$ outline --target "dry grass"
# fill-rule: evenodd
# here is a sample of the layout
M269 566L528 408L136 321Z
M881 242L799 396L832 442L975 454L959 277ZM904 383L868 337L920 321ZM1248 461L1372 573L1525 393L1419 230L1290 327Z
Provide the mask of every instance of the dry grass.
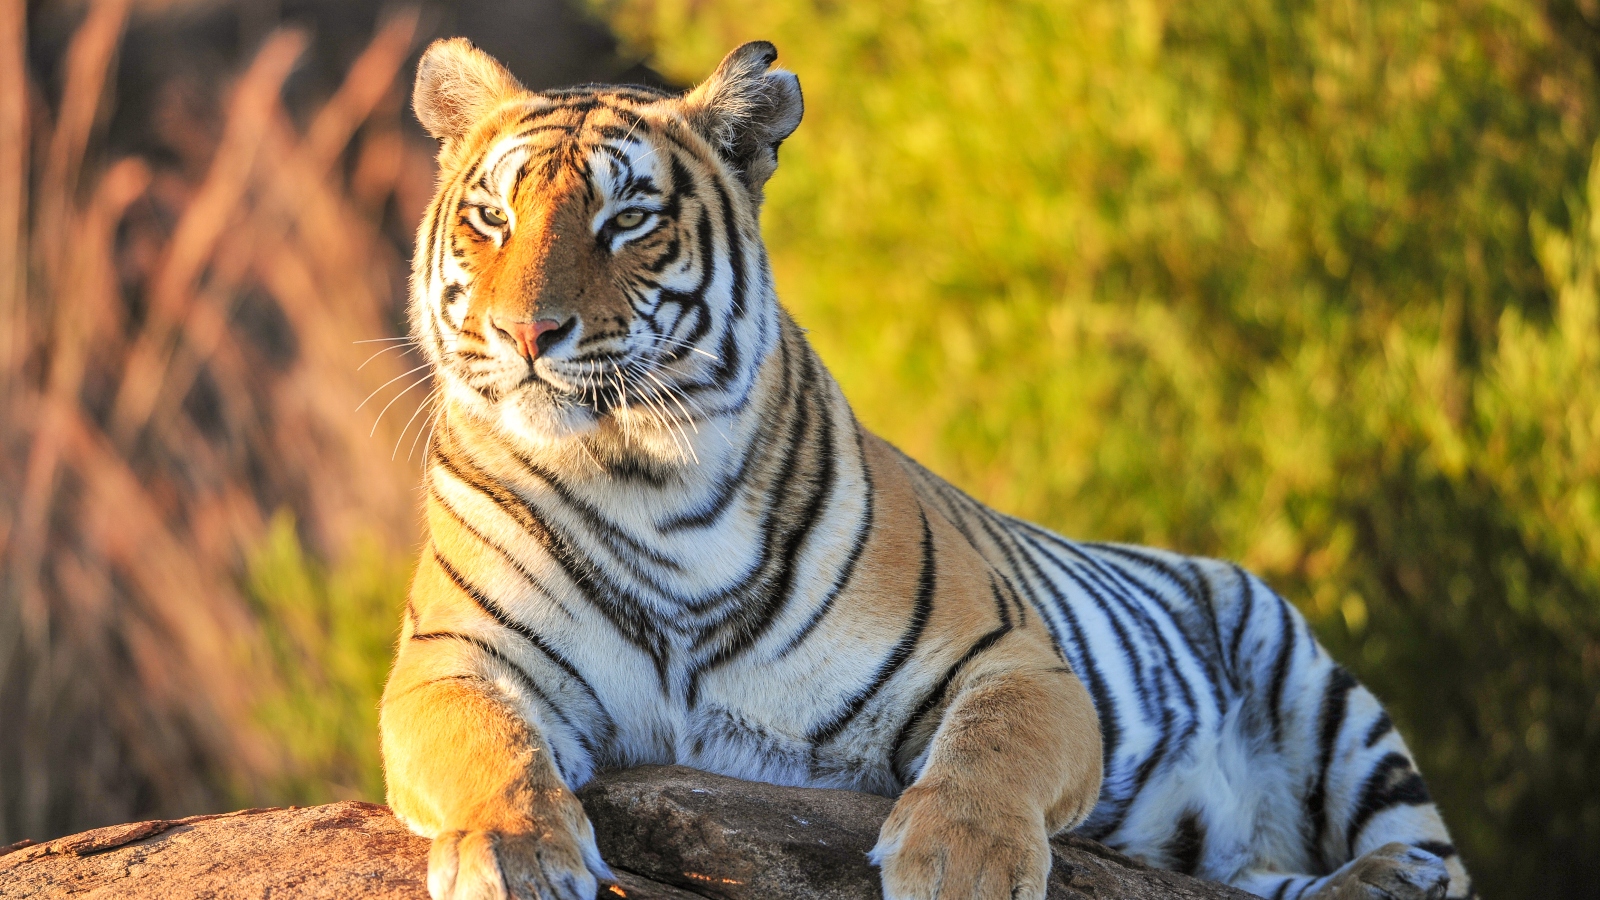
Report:
M295 30L273 33L227 90L220 137L187 137L186 157L210 160L201 171L139 159L99 160L95 137L129 7L128 0L92 2L67 52L63 96L50 101L28 75L24 2L0 0L0 559L0 843L144 816L195 812L251 797L286 765L280 750L262 737L251 710L276 678L240 578L241 565L278 510L292 511L304 541L333 558L364 533L404 547L415 527L415 464L405 460L426 414L408 419L425 393L421 384L394 403L373 431L375 415L420 374L404 348L360 362L396 334L407 249L386 235L385 216L409 221L431 188L430 148L408 141L400 131L405 63L418 36L414 10L390 17L329 100L299 127L281 103L281 88L307 43Z

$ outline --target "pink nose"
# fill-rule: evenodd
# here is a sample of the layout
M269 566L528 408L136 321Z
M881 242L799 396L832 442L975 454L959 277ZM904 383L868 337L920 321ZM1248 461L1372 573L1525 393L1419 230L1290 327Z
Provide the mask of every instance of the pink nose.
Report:
M539 319L532 322L494 322L495 327L509 334L516 343L520 355L530 360L536 358L539 352L538 341L539 337L548 332L560 328L562 323L553 319Z

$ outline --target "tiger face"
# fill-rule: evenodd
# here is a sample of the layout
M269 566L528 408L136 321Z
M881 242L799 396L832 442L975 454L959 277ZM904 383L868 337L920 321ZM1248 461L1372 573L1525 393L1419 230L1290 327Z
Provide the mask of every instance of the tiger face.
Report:
M802 100L793 74L767 70L776 54L769 43L750 44L728 58L712 79L684 97L644 88L596 86L541 93L526 91L493 60L459 38L424 61L415 104L426 128L440 141L441 187L421 226L413 276L412 328L453 404L506 435L540 450L581 441L587 450L685 459L686 423L734 410L747 399L763 358L777 340L779 314L758 237L761 188L775 167L778 146L800 122Z

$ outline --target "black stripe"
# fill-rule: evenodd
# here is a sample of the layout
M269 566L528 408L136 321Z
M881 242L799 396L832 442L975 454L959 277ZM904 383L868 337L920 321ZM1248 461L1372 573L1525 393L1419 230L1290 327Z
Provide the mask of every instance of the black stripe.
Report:
M1237 565L1230 565L1241 586L1239 601L1235 602L1239 606L1235 627L1229 645L1229 662L1228 666L1230 678L1236 678L1239 672L1239 658L1242 640L1249 621L1254 612L1255 594L1254 583L1250 575Z
M820 363L811 352L801 352L799 382L794 388L797 437L774 484L785 494L803 490L804 505L797 515L785 518L799 525L780 537L777 528L769 525L769 541L764 547L759 573L768 571L776 555L776 570L756 597L747 597L741 605L741 621L731 637L709 658L689 671L686 699L691 708L698 702L699 683L705 674L729 663L761 638L792 596L800 554L817 524L827 498L834 492L836 468L833 452L833 421L816 388ZM796 478L801 448L812 447L817 453L817 472L813 478ZM706 645L714 635L709 629L695 642L696 650ZM816 405L817 434L811 435L811 406ZM777 509L769 511L769 521L778 517Z
M1172 720L1173 714L1167 706L1163 704L1160 726L1157 730L1160 736L1148 757L1135 769L1131 790L1128 795L1126 805L1121 811L1123 820L1136 804L1153 774L1164 767L1169 760L1169 752L1172 739ZM1122 821L1116 821L1109 828L1108 834L1120 827Z
M679 561L662 554L616 525L614 521L580 498L553 472L540 465L524 452L514 449L512 454L526 472L544 483L551 493L579 518L585 526L604 542L608 551L624 563L636 579L656 588L656 580L649 577L633 560L634 556L643 557L652 566L680 573L683 567ZM669 593L663 586L662 593Z
M860 691L830 720L813 729L806 739L815 745L829 741L843 730L861 711L869 700L878 693L910 658L932 613L932 600L937 581L937 576L933 537L926 513L919 505L922 531L921 547L922 557L911 620L902 636L882 663L870 684Z
M863 434L860 425L852 419L852 424L856 433L857 458L863 477L862 495L866 505L852 542L851 551L832 588L807 621L772 658L779 661L800 646L833 608L836 601L852 578L863 554L872 537L876 512L876 495L872 470L866 459L863 444Z
M1052 602L1049 608L1062 617L1070 635L1053 635L1058 646L1071 649L1077 658L1072 661L1073 667L1081 672L1090 692L1101 724L1103 764L1109 781L1115 768L1122 737L1121 714L1106 677L1094 656L1088 653L1082 626L1076 612L1053 580L1047 577L1032 554L1024 552L1022 556L1039 581L1049 593ZM1064 564L1035 543L1033 550L1049 559L1059 568L1064 568ZM1035 606L1043 614L1046 607L1035 600ZM1051 620L1045 615L1047 628Z
M1161 687L1159 679L1148 679L1145 674L1146 659L1134 640L1122 618L1113 607L1107 595L1086 579L1083 573L1039 544L1032 536L1025 533L1025 537L1033 548L1092 603L1114 633L1123 658L1133 670L1132 685L1135 695L1146 718L1158 718L1163 715L1161 699L1151 695L1151 684ZM1062 608L1069 608L1063 597Z
M1193 685L1179 666L1179 650L1155 616L1157 612L1164 613L1183 648L1189 649L1189 657L1201 671L1199 675L1211 685L1218 715L1226 706L1215 678L1208 677L1210 673L1183 625L1164 601L1161 592L1125 567L1087 552L1084 557L1089 572L1093 573L1106 589L1106 596L1120 603L1133 621L1159 649L1152 666L1163 723L1168 726L1182 713L1183 725L1179 733L1165 736L1174 738L1173 759L1179 758L1198 734L1200 705ZM1175 685L1181 695L1176 706L1169 702L1169 685ZM1143 595L1149 602L1141 603L1134 592ZM1117 581L1126 587L1121 591L1114 589Z
M743 236L738 227L732 202L720 177L713 175L711 183L722 211L723 231L729 246L729 262L733 280L730 290L732 306L732 320L737 323L747 315L748 309L746 294L746 277L743 246Z
M992 568L988 574L991 598L995 604L998 617L1002 625L1008 628L1013 627L1006 596L1002 592Z
M1278 747L1282 748L1284 744L1281 707L1296 636L1293 629L1293 622L1288 610L1287 603L1280 598L1276 598L1279 606L1281 627L1280 641L1272 672L1272 677L1267 699L1274 740Z
M538 634L525 624L512 618L499 604L466 579L464 575L439 553L436 546L430 542L428 551L443 573L486 614L502 627L515 633L524 639L578 684L591 699L602 716L604 729L609 733L615 732L615 721L600 701L597 693L571 662L553 648Z
M767 443L759 439L751 441L744 454L736 471L714 487L709 501L695 510L678 513L657 526L657 531L666 534L693 528L703 528L713 524L729 509L740 488L746 485L750 469L759 452L769 449Z
M452 456L441 447L434 455L434 462L464 485L476 491L513 519L563 571L595 609L599 611L624 638L651 657L663 686L666 682L666 652L661 636L647 628L648 620L637 602L619 586L606 577L561 535L553 531L513 494L504 488L491 476L478 470L462 455ZM448 426L440 431L440 442L454 438ZM445 508L463 522L466 518L445 503Z
M1443 860L1453 857L1457 854L1457 850L1451 843L1438 841L1420 841L1412 844L1416 848L1432 854Z
M1185 811L1178 821L1176 830L1164 848L1164 854L1168 862L1167 868L1188 875L1195 874L1203 857L1206 837L1206 829L1196 810L1190 809Z
M1374 747L1377 743L1395 729L1393 721L1387 712L1383 711L1373 723L1366 735L1363 746L1368 749Z
M1425 785L1414 769L1410 759L1402 753L1392 752L1385 755L1372 770L1362 787L1359 800L1346 832L1347 853L1352 853L1359 837L1373 816L1398 805L1423 805L1431 802Z
M906 741L928 713L940 704L954 679L970 661L993 645L1012 629L1004 625L991 631L977 640L955 664L951 666L905 722L892 745L888 757L892 770L902 785L909 783L910 777L905 768L912 760L900 761Z
M533 573L512 555L510 551L492 539L467 520L448 500L439 493L436 484L428 484L427 489L428 495L439 504L440 508L447 512L462 529L466 531L501 558L507 565L514 569L527 585L536 592L546 601L557 607L573 621L577 621L577 616Z
M1181 754L1198 733L1199 704L1194 688L1175 663L1178 659L1176 648L1154 615L1158 611L1164 614L1204 677L1212 675L1188 631L1167 604L1161 592L1138 576L1125 565L1114 565L1113 561L1073 546L1074 551L1080 553L1086 569L1105 589L1104 596L1119 603L1130 618L1159 649L1153 667L1159 703L1164 721L1171 719L1171 706L1167 702L1167 685L1175 684L1182 696L1178 709L1187 713L1182 733L1177 736L1177 752ZM1086 545L1102 553L1109 550L1125 559L1137 563L1144 559L1117 545ZM1227 706L1215 677L1205 677L1211 688L1218 713ZM1150 602L1141 604L1132 591L1142 595ZM1087 580L1080 578L1079 582L1088 590ZM1045 532L1051 538L1059 542L1061 538ZM1125 590L1116 590L1118 582Z
M657 308L666 303L677 303L684 311L666 332L666 336L680 340L691 346L698 344L708 326L708 317L704 315L689 334L680 335L675 332L690 309L705 307L704 297L715 275L715 248L709 211L702 204L698 218L695 238L699 255L695 261L701 266L700 281L688 291L660 290L656 299ZM675 206L681 206L682 197L694 188L693 178L676 154L669 154L673 188L668 201Z
M1313 786L1305 801L1306 814L1312 828L1307 845L1308 857L1328 864L1331 860L1320 850L1323 837L1332 825L1326 810L1326 795L1329 770L1332 763L1336 743L1346 717L1350 692L1357 686L1356 680L1342 667L1335 666L1327 681L1321 707L1321 716L1318 746L1319 752L1316 778Z
M1146 591L1154 606L1164 611L1195 659L1204 670L1216 707L1219 711L1227 708L1228 702L1222 686L1226 680L1220 631L1209 580L1194 559L1185 557L1181 571L1147 549L1111 544L1095 544L1097 548L1117 554L1156 573L1170 584L1176 594L1191 601L1190 608L1181 610L1174 608L1166 593L1146 586ZM1196 623L1192 607L1196 602L1204 612ZM1132 573L1124 574L1144 587L1142 580L1132 578Z
M421 642L440 640L453 640L469 643L511 670L524 688L538 698L556 717L562 726L567 729L589 757L592 765L596 760L595 748L583 732L576 728L560 707L537 683L529 673L490 644L476 637L456 632L440 631L412 635L411 640ZM560 761L560 754L546 737L545 744L552 757L552 761L564 780L570 784L571 778ZM469 675L465 676L492 685L479 675Z

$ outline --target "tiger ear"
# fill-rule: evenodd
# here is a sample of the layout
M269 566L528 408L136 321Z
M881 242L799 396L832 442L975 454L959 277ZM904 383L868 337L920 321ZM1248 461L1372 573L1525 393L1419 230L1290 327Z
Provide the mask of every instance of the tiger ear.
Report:
M803 100L797 76L783 69L768 70L777 57L777 49L767 41L745 43L728 54L713 74L683 99L683 111L689 123L737 171L759 203L763 186L776 169L778 146L799 126L803 112Z
M413 94L413 108L422 125L435 138L446 143L459 139L503 101L523 90L521 84L497 61L463 37L434 41L424 53L419 64Z

